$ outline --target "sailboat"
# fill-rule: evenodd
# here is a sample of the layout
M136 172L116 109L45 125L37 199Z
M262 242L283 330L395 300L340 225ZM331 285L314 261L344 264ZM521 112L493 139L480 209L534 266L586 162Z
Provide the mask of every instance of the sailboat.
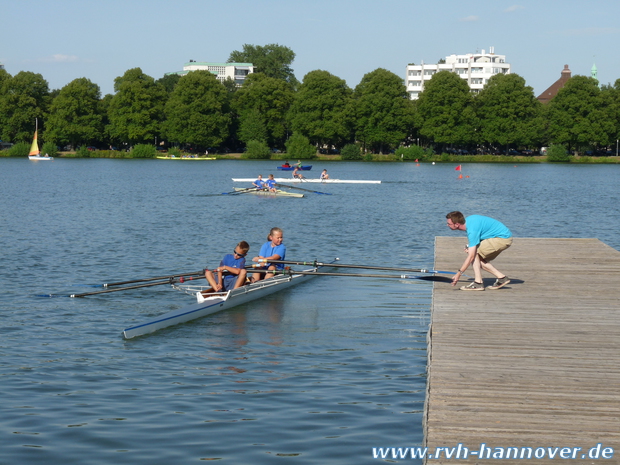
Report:
M40 155L40 151L38 145L38 118L35 121L35 131L33 141L30 149L29 156L29 160L53 160L53 157L49 157L46 153L44 157Z

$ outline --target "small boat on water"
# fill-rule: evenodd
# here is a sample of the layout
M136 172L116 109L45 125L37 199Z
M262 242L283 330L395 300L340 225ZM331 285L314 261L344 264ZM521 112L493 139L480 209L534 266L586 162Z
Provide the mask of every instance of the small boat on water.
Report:
M278 170L289 171L293 171L295 170L295 166L286 166L282 165L277 167ZM313 165L304 165L299 168L301 170L307 171L311 170L312 166Z
M323 183L327 184L332 183L340 183L363 184L379 184L382 182L379 180L353 180L331 179L331 178L326 180L305 178L301 179L297 178L275 178L276 183ZM241 182L252 183L256 179L250 178L232 178L232 182Z
M35 125L35 131L33 141L30 149L29 156L28 155L29 160L38 161L36 160L46 161L53 160L54 158L49 156L46 154L43 156L40 155L40 151L38 145L38 120L36 120Z
M183 156L179 156L179 157L171 155L172 156L156 156L157 159L172 160L214 160L217 158L213 157L197 157Z
M261 190L254 188L234 188L235 192L245 193L255 195L271 197L286 197L301 198L305 196L303 194L295 193L290 192L277 189L275 193L268 190Z
M215 292L207 286L202 286L179 284L171 284L174 288L187 294L195 296L197 302L177 310L172 311L127 328L123 332L124 339L128 339L150 333L167 327L186 322L252 301L282 290L289 288L294 285L304 282L313 277L312 272L317 272L320 267L315 267L303 270L304 274L297 274L291 270L290 274L279 275L250 284L225 292Z

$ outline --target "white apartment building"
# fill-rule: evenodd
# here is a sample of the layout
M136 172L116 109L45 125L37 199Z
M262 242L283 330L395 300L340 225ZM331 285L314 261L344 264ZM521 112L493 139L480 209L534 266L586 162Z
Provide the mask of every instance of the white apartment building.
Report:
M191 71L200 70L206 70L215 75L220 82L224 81L228 78L232 79L238 86L242 85L248 74L249 74L254 72L254 67L252 63L223 63L197 62L190 59L190 62L185 64L182 71L169 73L166 74L176 74L183 76L187 74Z
M424 89L425 83L429 81L435 73L446 70L456 73L462 78L466 80L472 92L476 93L480 91L492 76L498 74L510 74L510 64L506 63L506 59L505 55L496 55L494 52L494 47L490 47L488 54L483 50L479 53L474 53L462 55L451 55L446 57L443 63L433 64L408 65L406 69L406 87L412 100L418 99L419 95Z

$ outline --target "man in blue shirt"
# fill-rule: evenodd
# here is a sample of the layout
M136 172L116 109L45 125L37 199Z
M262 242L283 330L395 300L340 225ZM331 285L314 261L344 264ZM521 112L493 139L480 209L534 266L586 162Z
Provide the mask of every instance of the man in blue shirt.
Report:
M510 230L502 223L492 218L479 215L470 215L466 219L460 211L453 211L446 215L448 227L453 230L467 231L468 243L464 250L469 254L453 279L452 286L456 285L460 277L473 262L474 282L466 286L461 286L461 290L485 291L481 273L481 268L497 277L496 282L487 288L495 290L499 289L510 283L510 279L488 262L493 260L503 251L512 245L512 235Z

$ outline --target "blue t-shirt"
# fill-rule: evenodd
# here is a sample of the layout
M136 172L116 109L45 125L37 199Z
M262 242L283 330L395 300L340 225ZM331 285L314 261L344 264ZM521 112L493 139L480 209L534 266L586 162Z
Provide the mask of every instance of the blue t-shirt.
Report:
M241 269L245 267L245 257L240 258L236 260L233 254L226 254L220 263L220 267L227 266L229 267ZM237 281L238 275L231 274L223 275L223 287L225 291L233 289Z
M275 188L276 184L275 178L274 180L268 179L268 180L264 182L264 185L271 189L271 188Z
M283 244L273 247L271 241L267 241L269 242L264 243L261 248L259 254L260 257L270 257L276 254L280 256L280 260L285 260L286 246ZM276 264L276 269L280 270L284 269L284 264Z
M261 179L256 179L258 180L254 181L253 185L258 188L262 188L264 186L265 182L265 181Z
M469 243L468 246L471 247L478 246L482 240L493 238L508 238L512 237L511 231L502 223L492 218L479 215L473 215L466 217L465 225Z

